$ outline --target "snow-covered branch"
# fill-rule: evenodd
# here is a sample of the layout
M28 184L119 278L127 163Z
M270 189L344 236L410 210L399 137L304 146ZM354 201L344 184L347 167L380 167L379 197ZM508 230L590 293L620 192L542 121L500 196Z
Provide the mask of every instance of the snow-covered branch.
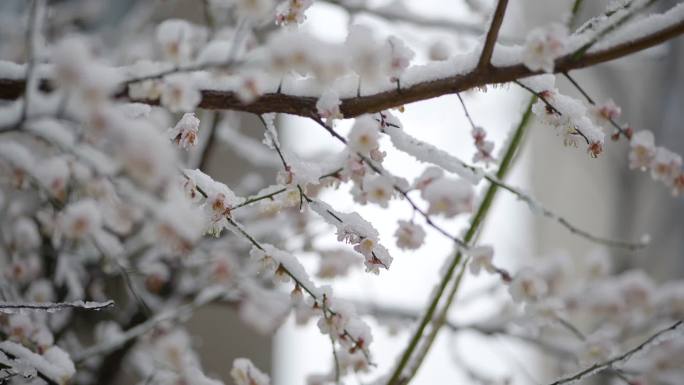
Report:
M114 305L114 301L110 300L105 302L83 301L66 302L56 303L24 303L0 302L0 313L7 313L11 314L23 310L43 310L48 312L52 312L67 309L103 310Z

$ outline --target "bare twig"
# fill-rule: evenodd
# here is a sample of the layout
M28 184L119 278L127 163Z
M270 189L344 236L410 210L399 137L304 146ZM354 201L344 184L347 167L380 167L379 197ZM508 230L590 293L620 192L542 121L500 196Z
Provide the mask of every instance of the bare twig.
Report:
M508 0L499 0L494 13L491 24L486 36L481 55L477 67L479 69L483 69L491 65L491 59L498 36L505 14Z
M657 332L648 338L643 342L634 348L622 354L600 363L597 363L575 374L567 377L562 378L550 384L551 385L559 385L573 383L582 379L600 372L604 370L611 369L616 364L628 361L632 356L654 344L657 344L664 336L677 330L684 322L684 321L680 320L670 326Z

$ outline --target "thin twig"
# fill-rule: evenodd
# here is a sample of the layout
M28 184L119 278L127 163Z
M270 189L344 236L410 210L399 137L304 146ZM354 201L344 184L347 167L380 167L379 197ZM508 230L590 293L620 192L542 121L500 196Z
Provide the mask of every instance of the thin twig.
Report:
M478 62L477 68L482 69L491 66L491 60L500 29L505 15L508 0L499 0L496 7L489 30L488 30L480 58Z
M564 72L563 74L570 82L587 100L591 105L596 105L595 101L588 94L579 84L574 78L572 78L568 72ZM618 124L611 116L608 119L612 126L617 129L619 133L628 139L632 139L630 137L623 127Z
M658 343L662 338L665 335L675 331L677 329L684 323L682 320L679 320L668 327L657 332L648 338L643 342L634 348L624 353L600 363L597 363L575 374L567 377L562 378L550 384L551 385L560 385L569 383L573 383L582 379L600 372L604 370L612 368L615 364L628 361L632 356L654 344Z
M20 303L0 302L0 313L17 310L36 310L53 311L69 309L101 310L114 305L114 301L109 300L104 302L79 301L51 303Z
M338 313L331 308L330 308L325 301L319 298L314 292L312 288L310 288L305 284L285 266L281 265L280 267L283 272L288 276L304 291L314 300L316 306L320 306L324 316L327 314L333 316ZM231 226L234 232L242 236L257 249L264 251L265 249L261 244L238 223L231 216L226 216L226 220ZM353 337L345 328L343 335L343 337L347 338L360 348L369 365L375 365L370 358L370 354L360 341ZM207 198L207 194L201 188L197 188L200 193L203 197ZM187 175L184 176L188 179Z

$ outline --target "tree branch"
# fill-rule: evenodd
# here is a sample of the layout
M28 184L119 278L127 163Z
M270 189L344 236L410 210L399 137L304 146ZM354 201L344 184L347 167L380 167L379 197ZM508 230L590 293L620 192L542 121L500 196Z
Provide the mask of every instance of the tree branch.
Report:
M114 305L114 301L109 300L104 302L76 301L72 302L50 303L16 303L0 302L0 313L7 312L13 312L17 310L40 310L51 311L69 309L103 310L104 309Z
M465 74L453 75L438 79L419 82L402 89L393 88L375 94L342 99L340 109L345 118L351 118L364 114L377 112L401 106L410 103L455 93L480 86L505 83L542 73L530 70L522 63L512 65L471 71ZM267 93L252 103L244 104L233 91L203 90L199 108L219 110L236 110L260 114L272 112L284 113L308 117L317 116L316 107L317 98L313 96L298 96L281 93ZM561 73L576 69L584 68L623 57L665 42L684 33L684 20L642 37L604 49L585 53L582 57L578 58L571 54L557 59L554 68L555 73ZM24 79L0 79L0 99L16 99L22 95L24 87ZM54 87L49 80L43 80L39 87L45 91L49 91ZM157 105L159 100L131 100L137 102Z
M491 65L491 59L501 26L504 18L508 0L499 0L492 19L491 25L487 33L483 48L477 67L479 69L483 69Z
M684 322L684 321L680 320L665 329L659 331L634 348L622 354L601 363L597 363L571 376L560 379L550 384L551 385L559 385L571 383L574 383L584 378L613 367L614 364L626 361L639 352L649 347L653 344L657 344L662 339L664 335L673 332L681 326Z

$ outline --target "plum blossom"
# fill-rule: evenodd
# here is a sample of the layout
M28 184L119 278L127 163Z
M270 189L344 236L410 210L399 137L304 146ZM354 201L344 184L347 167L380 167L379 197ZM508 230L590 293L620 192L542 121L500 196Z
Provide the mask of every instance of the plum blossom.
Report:
M182 64L188 62L191 58L193 48L191 39L193 32L192 25L187 21L180 19L168 19L159 24L156 32L157 39L161 46L164 56L177 64Z
M610 120L618 119L620 116L622 111L620 107L611 99L610 99L598 106L594 107L594 111L595 115L601 119L609 121Z
M643 171L645 171L650 168L656 153L654 135L650 130L641 130L634 134L630 142L629 165L630 169L634 169L638 168Z
M232 369L230 373L236 385L270 385L270 380L269 376L258 369L249 359L243 358L238 358L234 360Z
M469 266L470 272L474 275L478 275L483 270L491 274L497 272L496 267L492 264L493 259L494 251L491 246L484 245L471 248L467 253L472 257Z
M558 23L554 23L544 28L536 28L529 32L526 38L523 54L523 62L529 69L534 71L541 70L545 72L553 72L555 59L566 53L566 43L568 36L568 32L566 27Z
M410 48L406 46L404 42L396 37L392 36L387 39L387 44L389 52L386 57L386 73L390 75L390 81L394 82L398 82L401 75L409 66L412 59L414 58L415 54Z
M201 95L199 91L191 78L184 74L176 74L165 77L161 91L160 99L162 104L172 112L186 112L194 110L201 100Z
M492 154L494 147L494 142L485 139L487 134L485 130L482 127L476 126L470 131L472 136L477 150L473 157L473 163L482 162L486 165L494 161Z
M379 205L384 208L387 208L390 200L394 194L394 181L390 177L382 175L375 175L371 176L366 176L363 187L368 201Z
M681 156L663 147L657 147L655 153L651 166L651 175L655 181L663 181L666 185L671 186L674 180L680 172L682 164L682 160Z
M342 119L343 117L340 108L341 102L337 93L331 90L328 90L321 95L316 104L317 111L320 117L329 121L336 119Z
M472 211L474 196L472 185L464 180L460 179L441 178L429 183L422 192L422 197L429 203L428 214L441 214L448 218L464 213Z
M425 230L420 226L412 222L403 220L399 220L398 223L399 226L394 234L397 239L397 247L403 250L414 250L420 248L424 242L426 234Z
M546 283L536 272L529 268L523 268L513 278L509 286L509 292L514 301L519 302L534 302L542 298L547 292L548 288Z
M378 123L369 116L365 115L356 119L348 136L348 146L353 150L367 156L373 151L379 149L379 135L380 135Z
M200 120L196 117L194 113L185 113L173 128L169 128L167 131L169 138L182 149L188 149L188 148L196 145L199 139L199 130Z
M306 20L305 11L313 4L313 0L284 0L276 7L276 16L275 21L277 25L301 24Z
M70 239L81 239L94 233L100 229L102 225L102 220L101 213L97 204L94 200L88 199L84 199L68 205L58 219L59 228L64 236Z

